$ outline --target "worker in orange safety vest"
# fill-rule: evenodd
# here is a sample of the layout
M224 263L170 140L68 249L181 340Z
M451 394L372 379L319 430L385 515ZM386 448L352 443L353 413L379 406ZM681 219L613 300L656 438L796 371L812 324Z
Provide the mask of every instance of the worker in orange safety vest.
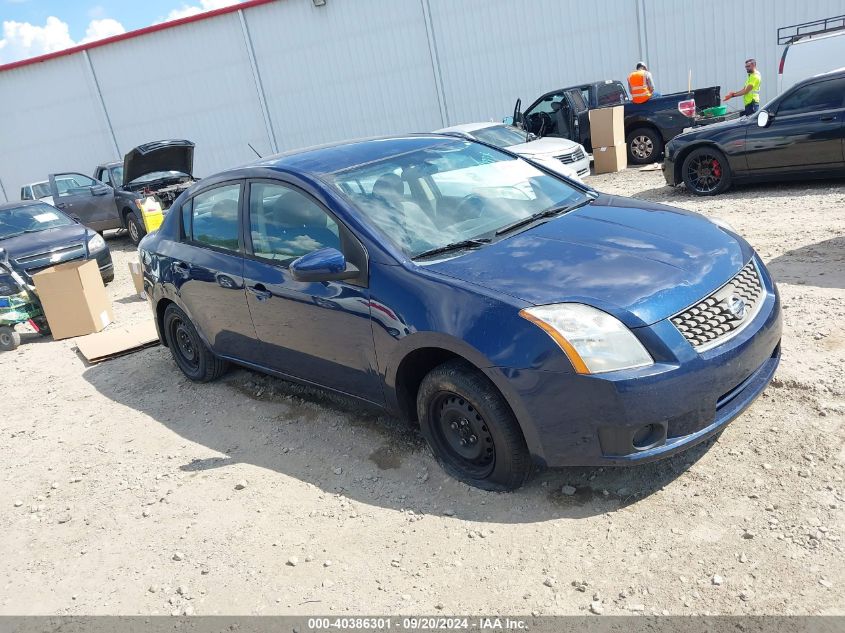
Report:
M655 94L655 90L652 76L645 63L641 61L637 63L635 71L631 72L628 77L628 85L633 103L643 103L649 100Z

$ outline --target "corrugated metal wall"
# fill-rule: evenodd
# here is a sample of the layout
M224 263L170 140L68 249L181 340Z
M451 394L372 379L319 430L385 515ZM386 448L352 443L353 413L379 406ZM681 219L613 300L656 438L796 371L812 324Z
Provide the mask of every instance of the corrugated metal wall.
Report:
M757 56L763 76L763 100L774 97L780 48L776 43L777 27L844 13L843 0L711 0L706 4L658 0L327 0L326 6L316 8L311 0L281 0L187 24L0 73L0 181L8 199L18 199L20 185L61 169L91 173L98 162L115 159L139 143L164 138L189 138L197 143L195 172L200 176L254 159L249 142L262 154L354 137L427 130L473 120L499 119L510 114L517 96L526 104L548 90L595 79L624 78L639 58L647 60L662 93L686 89L688 70L692 70L693 86L721 85L724 93L743 85L745 57Z
M777 96L777 72L783 47L777 45L777 28L845 13L845 0L744 0L740 2L728 0L715 0L682 8L676 0L637 0L643 4L646 29L646 57L660 90L666 92L687 89L688 71L692 70L692 86L722 85L722 95L742 88L745 81L744 60L755 57L762 75L761 102L765 102ZM739 105L739 99L731 103Z

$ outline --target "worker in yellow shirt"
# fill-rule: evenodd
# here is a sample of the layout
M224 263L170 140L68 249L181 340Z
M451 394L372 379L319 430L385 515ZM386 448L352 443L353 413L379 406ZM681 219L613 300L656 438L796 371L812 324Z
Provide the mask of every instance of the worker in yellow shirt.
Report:
M748 75L747 80L742 90L735 92L729 92L724 98L724 102L732 98L742 96L744 105L743 116L749 116L755 113L759 110L760 100L761 75L757 69L756 59L752 58L745 61L745 68Z
M652 76L645 63L641 61L637 63L635 71L631 72L628 77L628 85L632 101L637 104L646 102L655 94L655 90Z

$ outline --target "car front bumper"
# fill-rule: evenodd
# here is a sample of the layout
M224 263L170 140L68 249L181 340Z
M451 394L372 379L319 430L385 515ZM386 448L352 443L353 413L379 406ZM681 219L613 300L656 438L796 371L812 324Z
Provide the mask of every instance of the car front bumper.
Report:
M675 171L676 173L674 157L676 152L673 151L667 146L662 167L662 171L666 182L668 186L675 186L680 183L676 178Z
M668 319L638 330L641 341L658 340L671 353L650 367L591 375L567 374L530 369L522 370L490 368L487 374L500 385L504 377L506 395L523 429L529 448L537 461L546 466L624 465L649 462L671 456L704 441L718 433L752 403L771 381L779 362L782 322L779 295L765 275L766 296L762 307L748 326L723 344L701 353L695 351Z

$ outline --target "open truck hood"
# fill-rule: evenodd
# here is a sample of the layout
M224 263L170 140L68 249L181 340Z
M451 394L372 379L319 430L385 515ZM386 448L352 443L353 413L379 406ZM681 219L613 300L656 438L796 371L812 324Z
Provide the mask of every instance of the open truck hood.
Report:
M631 327L646 325L666 318L699 301L731 279L751 258L752 250L744 240L720 228L698 214L641 200L603 195L586 206L484 247L425 266L434 271L516 297L533 304L547 304L561 302L581 302L609 312Z
M124 158L124 185L150 173L156 172L179 171L192 177L194 148L195 144L187 140L161 140L139 145L126 154Z

